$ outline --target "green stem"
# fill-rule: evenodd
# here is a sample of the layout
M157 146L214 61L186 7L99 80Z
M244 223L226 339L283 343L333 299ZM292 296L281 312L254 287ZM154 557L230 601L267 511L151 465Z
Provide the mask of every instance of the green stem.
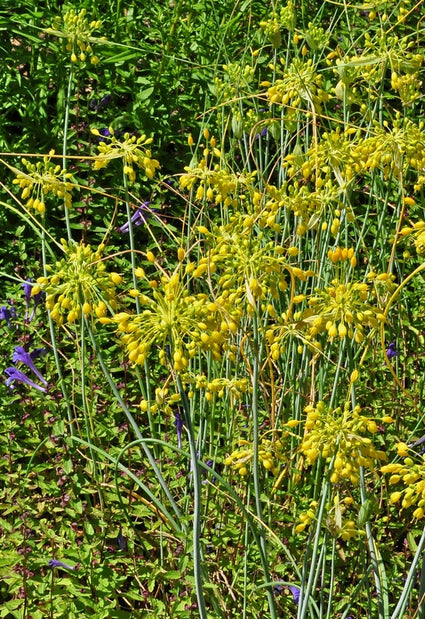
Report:
M263 519L260 482L259 476L260 470L259 453L259 423L258 400L258 393L260 389L260 379L259 375L260 367L260 359L264 344L263 340L260 341L257 319L255 315L253 322L253 346L255 347L253 357L253 364L252 383L253 387L252 400L253 430L253 447L254 451L253 464L253 478L255 499L256 513L260 525L259 532L260 547L265 579L267 583L271 580L267 558L267 551L265 537L265 530L261 523ZM276 610L273 589L268 586L267 593L270 615L271 619L276 619Z
M62 158L62 165L63 169L67 169L67 163L66 159L67 149L68 124L69 118L70 101L73 76L73 69L71 65L69 76L67 92L65 108L64 125L63 145ZM65 218L68 241L72 239L71 234L70 221L68 209L65 204L64 208L65 212Z
M180 378L177 374L177 387L181 398L185 424L187 429L190 452L191 470L193 478L194 503L193 516L193 544L194 576L199 614L201 619L207 619L207 613L203 591L202 572L201 530L201 503L202 493L201 478L195 439L190 409L190 404Z

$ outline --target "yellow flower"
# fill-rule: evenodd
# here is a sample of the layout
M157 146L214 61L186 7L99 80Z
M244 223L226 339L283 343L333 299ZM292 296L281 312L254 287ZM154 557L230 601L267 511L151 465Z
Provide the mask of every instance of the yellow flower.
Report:
M384 452L375 449L370 438L363 435L367 432L375 433L377 429L373 421L362 415L358 406L351 410L349 404L345 404L343 408L329 409L322 400L314 407L310 405L306 407L307 416L305 424L305 432L301 446L301 451L305 456L308 464L313 464L320 455L329 462L335 456L333 472L331 474L331 483L337 483L342 479L348 479L354 484L358 484L360 467L367 467L374 470L374 460L386 460Z
M78 244L72 241L68 242L62 239L61 242L66 256L53 266L47 265L46 269L50 276L37 278L37 287L33 288L32 295L42 289L46 294L46 308L51 311L51 318L61 325L65 322L72 323L81 318L83 314L87 316L94 313L98 318L104 318L107 312L107 306L114 310L117 306L115 290L117 278L106 272L105 263L101 259L104 248L103 244L93 251L90 245Z
M385 316L379 309L368 302L369 294L369 287L367 283L355 282L343 283L336 278L324 289L317 289L315 295L310 297L308 303L311 307L303 313L303 320L308 321L310 325L309 333L314 336L326 330L330 340L338 336L342 339L346 337L353 338L359 343L364 340L364 326L376 328L381 323L385 321Z
M56 36L63 39L65 43L66 49L70 54L71 62L76 63L78 59L83 63L87 57L91 57L91 63L95 65L99 62L98 57L93 55L93 51L92 44L100 39L92 37L94 30L99 29L102 24L100 20L89 21L87 18L87 12L85 8L81 9L77 14L73 8L64 12L63 17L58 16L54 21L51 28L46 28L46 33Z
M16 177L11 183L16 184L22 189L21 197L26 201L26 205L40 214L44 214L45 210L45 196L50 193L64 199L66 208L70 208L72 201L71 192L74 186L69 180L73 175L50 161L55 152L51 150L48 156L43 157L43 160L33 164L25 159L21 159L28 172L21 172L16 170Z
M221 359L221 348L225 340L224 334L220 330L217 306L209 301L205 294L190 294L178 270L171 275L165 275L152 288L151 297L140 293L139 300L141 312L135 315L125 312L114 315L113 321L117 324L121 339L127 350L130 361L136 364L143 364L153 345L157 345L160 349L159 357L161 363L166 364L169 360L179 373L187 369L190 358L194 356L197 350L209 351L215 359Z
M104 167L113 159L122 159L124 172L128 177L131 184L135 182L136 176L134 168L134 164L143 170L148 178L153 178L155 174L155 170L159 168L160 164L157 160L152 158L151 151L145 147L150 145L153 140L143 135L138 138L131 136L125 132L123 141L118 141L114 134L114 130L110 126L109 130L110 134L109 141L101 141L98 146L99 154L95 160L94 167L96 170ZM98 129L92 129L91 132L95 135L100 135Z

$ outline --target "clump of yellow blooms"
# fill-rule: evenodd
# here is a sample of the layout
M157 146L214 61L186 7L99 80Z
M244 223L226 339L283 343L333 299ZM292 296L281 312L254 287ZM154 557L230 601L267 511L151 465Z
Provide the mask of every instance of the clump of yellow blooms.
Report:
M279 438L267 439L262 437L261 443L258 449L258 458L265 469L272 472L276 477L281 471L280 463L287 461L287 456L284 445ZM232 466L242 477L248 475L248 464L254 457L254 449L251 442L241 439L238 442L239 448L234 451L225 459L224 464L227 466Z
M197 269L194 274L198 276L206 272L216 274L218 288L221 292L217 299L221 306L238 306L245 300L248 313L254 311L257 307L257 301L264 301L269 296L274 299L278 298L280 293L286 290L288 286L287 279L290 275L304 282L315 273L310 270L304 271L297 266L292 266L289 260L293 253L291 248L285 248L272 242L264 242L262 233L257 234L254 229L255 217L240 214L236 214L230 218L230 223L222 226L213 226L211 231L204 227L200 227L199 231L204 235L211 248L199 262Z
M170 275L164 273L159 281L151 281L152 295L137 293L141 309L139 315L121 311L113 317L112 321L117 323L122 342L126 347L130 361L139 365L144 363L152 347L156 344L159 348L159 360L165 366L169 360L177 372L185 372L190 360L198 350L207 351L217 360L221 359L222 346L225 342L228 328L226 321L221 319L220 308L204 294L190 294L182 274L178 270Z
M316 72L312 60L310 59L306 61L298 59L294 59L290 66L283 70L274 65L270 65L271 69L282 75L281 78L274 80L273 85L268 82L263 82L262 85L267 87L267 92L270 105L275 104L280 104L289 108L299 108L306 103L309 111L313 105L315 111L320 113L321 109L321 103L329 101L330 95L321 88L322 84L322 75ZM292 110L287 110L287 114L292 115ZM281 61L284 66L285 62L283 58Z
M410 227L405 227L401 229L400 234L403 238L408 236L411 238L416 250L417 254L421 256L425 254L425 221L420 220L414 224Z
M152 414L160 411L167 414L171 414L174 406L181 401L181 396L177 393L169 394L169 388L164 386L165 387L157 387L155 390L155 397L154 401L150 402L144 399L141 400L139 404L141 410L145 412L149 409Z
M326 331L330 340L336 337L343 339L347 337L361 343L365 338L364 327L376 328L379 324L385 322L385 317L381 310L367 302L370 296L369 285L363 282L343 282L338 279L333 279L331 284L323 289L316 289L315 294L308 299L309 308L304 313L302 318L310 323L309 333L313 336Z
M415 191L419 191L425 181L423 173L425 166L425 153L423 147L425 137L424 124L423 120L416 124L408 118L403 118L397 113L392 128L386 120L382 125L375 123L373 135L359 142L353 152L353 158L356 171L369 172L375 169L382 170L385 179L393 175L399 178L407 175L409 168L418 172L417 182L414 187Z
M318 504L316 500L310 502L309 508L307 511L303 512L299 515L299 523L295 527L295 533L302 533L315 519L315 514Z
M186 385L190 385L189 397L193 397L194 393L194 389L205 391L205 397L207 401L212 401L215 395L219 398L229 396L230 400L230 405L233 406L234 401L240 401L246 393L251 390L249 381L245 378L232 378L220 377L209 380L204 374L193 376L187 375L182 375L182 382Z
M99 154L97 156L94 163L94 170L104 168L112 159L122 159L124 173L128 176L130 183L134 183L136 179L136 174L134 168L135 165L144 170L147 177L151 179L155 174L155 170L159 168L160 164L157 160L152 158L151 150L145 147L152 143L153 138L149 138L145 135L138 137L125 133L123 137L123 141L118 140L115 136L113 128L109 126L110 137L103 139L98 145ZM101 135L97 129L90 130L95 136Z
M357 260L354 252L354 248L346 248L336 247L333 251L331 248L328 252L328 257L334 265L341 262L349 261L353 268L357 265Z
M121 276L115 272L108 273L102 257L104 246L100 245L95 251L90 245L78 244L73 241L66 242L63 238L61 242L66 256L54 265L46 265L47 276L39 277L32 289L33 296L44 290L46 296L46 308L50 310L52 319L58 324L73 323L83 316L95 315L101 319L106 316L108 307L113 310L117 308L116 293L116 286L121 283Z
M393 463L385 465L381 467L381 472L391 475L389 482L390 485L402 484L405 486L402 490L392 492L390 499L391 503L398 504L401 500L401 508L406 509L412 506L417 506L413 513L413 517L417 520L422 519L425 515L425 454L421 456L416 456L416 461L407 454L407 446L403 444L404 449L399 449L399 453L404 459L404 463Z
M182 189L186 189L193 190L195 200L200 202L205 200L210 203L222 204L227 207L237 205L240 194L244 195L245 191L250 188L256 175L255 171L247 174L237 173L228 170L224 164L222 152L217 146L216 140L213 136L210 139L208 130L205 130L204 135L208 135L209 145L203 149L203 157L199 162L193 161L190 166L185 166L185 173L181 175L179 183Z
M63 17L56 17L51 28L46 29L46 33L54 35L65 40L66 50L71 53L71 61L75 63L78 61L84 62L88 55L93 66L99 63L99 57L93 54L92 43L99 41L99 38L92 37L94 30L99 29L102 24L100 20L89 21L87 18L87 12L85 8L81 9L77 14L73 8L68 10L64 13Z
M379 430L376 422L362 415L358 406L351 409L348 403L341 407L334 409L327 407L323 401L319 401L316 406L309 405L305 408L307 415L305 426L305 432L300 448L305 457L308 465L312 465L320 456L328 462L335 456L333 468L330 479L333 484L337 483L341 480L348 480L353 484L359 484L359 467L365 467L374 470L374 460L386 460L384 451L376 450L370 438L364 435L367 433L374 434Z
M68 180L72 178L72 174L51 162L54 153L53 149L48 156L44 156L42 160L34 164L23 158L22 162L26 168L27 172L16 172L16 177L11 183L18 185L22 189L21 198L25 200L27 206L42 215L45 213L45 196L50 193L64 199L66 208L71 208L72 200L71 191L75 185Z

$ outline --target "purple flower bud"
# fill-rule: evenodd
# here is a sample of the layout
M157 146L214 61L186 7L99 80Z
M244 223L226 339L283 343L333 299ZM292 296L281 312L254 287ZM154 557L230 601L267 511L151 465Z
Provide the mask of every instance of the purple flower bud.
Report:
M146 223L146 218L152 213L152 209L149 209L150 202L148 201L137 208L135 212L131 218L131 223L136 226L139 226ZM127 222L117 230L121 233L129 232L129 223Z
M38 292L36 295L32 296L32 282L31 277L21 284L23 289L24 289L25 301L27 309L25 316L25 320L27 318L30 323L34 317L36 308L39 305L43 298L45 293L42 291ZM28 312L30 304L32 300L34 304L33 310L29 318L28 317Z
M299 604L300 599L300 595L301 591L299 587L295 586L290 586L288 587L292 594L294 599L294 603L297 604Z
M14 351L12 359L15 364L19 362L24 364L31 369L31 370L46 386L48 383L44 378L36 367L33 362L33 358L32 354L28 353L22 346L17 346ZM42 353L38 352L43 349L37 349L34 351L36 359Z
M50 559L48 565L52 568L61 568L69 570L75 571L79 568L76 566L71 566L58 560L52 559Z
M393 342L391 342L386 352L388 359L391 359L402 354L396 348L396 344Z
M176 411L174 414L175 415L175 419L174 424L176 428L177 434L178 444L178 448L181 449L182 445L182 437L183 421L181 416L179 412Z
M0 307L0 321L6 321L8 326L11 330L12 324L11 319L15 318L16 316L16 311L12 305L9 309L7 306L4 306Z
M5 371L6 376L8 377L6 381L6 386L11 386L14 381L16 381L20 383L24 383L31 387L43 392L46 392L46 388L42 387L34 382L30 379L21 371L14 367L8 367ZM10 388L14 389L14 385Z

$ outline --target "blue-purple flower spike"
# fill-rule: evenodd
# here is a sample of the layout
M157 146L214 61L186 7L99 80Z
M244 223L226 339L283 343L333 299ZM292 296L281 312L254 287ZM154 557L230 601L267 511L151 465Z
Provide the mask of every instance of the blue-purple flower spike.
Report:
M32 372L46 385L49 383L44 378L36 367L33 362L33 355L29 353L21 346L17 346L14 351L12 359L14 363L20 362L24 364L31 369ZM34 358L37 358L42 353L38 352L43 349L37 349L33 352L35 353Z
M151 202L147 201L137 208L135 212L131 218L131 223L136 226L139 226L146 223L146 219L152 212L152 210L148 208ZM129 231L129 223L127 222L117 230L121 233L125 233Z
M174 424L176 428L177 434L178 444L178 448L181 449L182 445L182 437L183 421L181 416L179 412L176 411L174 414L175 415L175 419Z
M396 344L393 342L392 341L389 345L387 350L386 351L386 352L388 359L391 359L402 354L396 348Z
M78 569L77 567L74 567L60 561L59 560L51 559L48 564L50 568L61 568L74 571Z
M300 598L300 588L296 586L290 586L288 587L292 594L294 599L294 603L297 604L299 604Z
M34 382L30 379L21 371L14 367L8 367L5 371L6 376L8 377L6 381L6 385L11 386L12 390L15 386L11 384L14 382L24 383L31 387L43 392L46 392L46 388L39 385Z
M9 308L6 306L1 306L0 309L0 321L6 321L8 326L11 330L12 324L11 320L16 317L16 312L13 306Z

